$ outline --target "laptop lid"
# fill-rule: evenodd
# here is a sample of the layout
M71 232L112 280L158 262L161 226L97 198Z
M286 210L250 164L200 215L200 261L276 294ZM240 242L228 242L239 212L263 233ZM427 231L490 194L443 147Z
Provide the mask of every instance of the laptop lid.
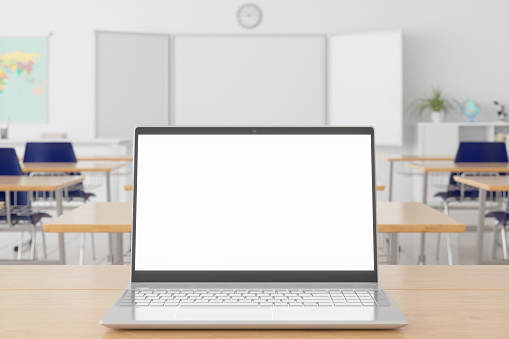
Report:
M138 127L135 131L133 210L132 282L377 282L376 232L376 192L374 162L374 133L372 127Z

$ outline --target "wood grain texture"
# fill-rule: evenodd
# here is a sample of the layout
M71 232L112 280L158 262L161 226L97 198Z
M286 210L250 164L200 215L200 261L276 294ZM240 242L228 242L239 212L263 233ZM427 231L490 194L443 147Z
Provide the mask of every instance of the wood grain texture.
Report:
M122 162L109 163L107 162L94 162L84 161L86 162L68 163L43 163L45 162L37 163L21 163L22 170L24 173L39 172L58 172L62 173L85 172L108 172L122 167L126 164Z
M454 180L461 183L478 188L484 189L488 191L509 191L509 177L505 176L464 176L466 177L458 176L454 176Z
M203 330L131 331L112 330L100 325L99 321L113 303L120 296L121 291L95 290L77 290L73 291L59 290L14 290L12 291L0 291L1 300L0 317L2 324L0 328L0 337L7 338L53 337L72 338L139 338L146 337L185 338L327 338L335 337L352 338L507 338L509 311L509 293L505 290L477 291L479 290L449 291L398 290L387 292L409 319L410 325L396 330L264 330L219 330L207 331Z
M35 177L27 176L0 176L0 191L53 191L77 184L84 180L84 176L33 176Z
M43 226L45 232L98 232L121 233L131 232L132 214L132 204L129 202L108 202L106 203L88 203L47 222Z
M379 281L386 290L505 290L509 291L509 266L505 265L456 265L452 266L444 265L435 266L431 265L420 266L416 265L379 265ZM0 280L0 290L38 290L50 289L73 290L91 290L95 289L108 290L123 290L130 280L130 274L131 266L103 265L87 265L83 266L73 265L60 266L34 265L0 265L0 276L5 278Z
M404 164L410 168L411 168L425 172L493 172L509 172L509 163L464 163L444 162L446 163L438 162L408 162Z
M131 232L132 212L132 206L130 202L103 202L101 203L88 203L43 224L43 228L47 232L115 232L120 233ZM382 202L378 204L377 210L378 232L384 233L401 232L465 232L466 224L460 222L421 203Z
M378 155L377 153L376 158L392 162L413 161L453 161L455 157L439 156L430 156L408 155Z
M383 233L420 232L464 232L466 228L466 224L458 221L457 220L421 203L411 202L379 202L377 205L377 212L378 232Z

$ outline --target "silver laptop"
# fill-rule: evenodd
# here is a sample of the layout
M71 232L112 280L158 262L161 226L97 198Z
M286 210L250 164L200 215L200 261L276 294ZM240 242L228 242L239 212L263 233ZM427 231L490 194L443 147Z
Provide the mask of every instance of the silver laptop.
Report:
M374 132L370 127L142 127L135 130L132 262L131 282L100 322L104 326L123 329L250 329L284 329L395 328L405 326L408 321L378 282L376 246L376 193L374 165Z

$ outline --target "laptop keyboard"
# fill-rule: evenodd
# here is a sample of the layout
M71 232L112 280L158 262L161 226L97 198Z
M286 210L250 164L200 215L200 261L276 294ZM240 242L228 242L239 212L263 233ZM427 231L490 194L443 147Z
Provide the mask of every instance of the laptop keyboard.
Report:
M212 290L203 289L161 290L131 290L127 292L118 306L158 307L173 306L255 306L296 307L324 307L375 306L391 306L384 291L380 290L325 290L321 289L301 290L283 290L279 289L273 290L220 289Z

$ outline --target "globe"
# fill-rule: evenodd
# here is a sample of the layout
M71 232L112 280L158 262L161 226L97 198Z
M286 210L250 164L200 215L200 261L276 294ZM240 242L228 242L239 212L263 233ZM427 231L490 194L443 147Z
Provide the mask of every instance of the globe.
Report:
M473 100L467 100L463 102L462 107L463 114L468 118L470 119L470 122L473 122L475 117L479 114L480 110L480 106L479 103Z

